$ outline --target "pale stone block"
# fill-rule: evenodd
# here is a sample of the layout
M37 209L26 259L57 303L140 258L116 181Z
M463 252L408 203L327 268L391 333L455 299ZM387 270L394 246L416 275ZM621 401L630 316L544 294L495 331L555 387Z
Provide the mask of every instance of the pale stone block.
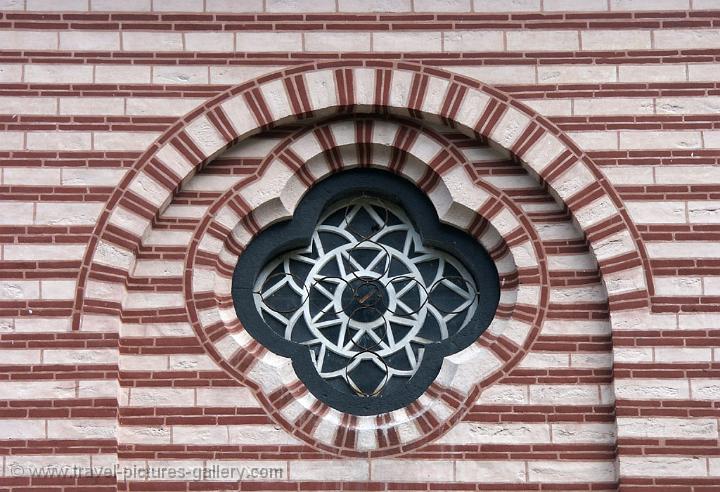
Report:
M413 4L415 12L471 12L471 0L414 0Z
M34 223L40 225L94 225L105 206L105 202L38 202L36 206Z
M254 32L246 31L235 33L236 51L241 52L291 52L302 51L303 45L302 34L294 32Z
M543 0L543 10L546 12L573 12L577 11L582 12L589 12L608 11L608 5L606 0Z
M7 50L15 50L19 51L28 50L56 50L58 47L58 34L53 31L36 31L14 30L8 30L6 31L0 31L0 49Z
M118 151L140 151L144 150L152 144L161 134L157 132L127 132L112 131L108 132L93 132L93 147L95 150Z
M59 32L59 50L76 51L114 51L120 49L120 35L118 32L98 31L63 31ZM39 35L44 33L35 33Z
M199 116L189 123L186 127L185 131L196 144L203 153L205 157L211 157L219 151L223 149L228 142L207 117L203 116Z
M649 417L639 418L617 417L618 434L619 438L638 438L655 439L659 438L672 439L707 439L718 438L718 425L716 419L690 418L665 418Z
M305 74L306 85L310 98L310 104L315 111L333 108L338 105L338 101L336 91L336 85L333 73L329 70L322 70L320 71L312 72Z
M541 331L543 335L557 336L578 335L603 336L610 334L610 323L606 320L559 320L549 319L544 322Z
M286 67L278 66L259 65L257 66L252 65L244 66L231 65L227 66L209 66L210 80L210 84L226 84L235 85L258 78L264 75L278 71Z
M5 64L0 66L0 82L21 82L23 79L23 71L24 67L19 64Z
M526 462L522 461L481 461L457 460L455 463L456 475L455 479L460 482L487 483L523 483L527 481L526 472Z
M497 12L501 13L510 12L532 12L541 10L541 0L474 0L474 10L477 12Z
M152 70L152 83L159 84L167 84L171 85L180 84L188 84L197 85L209 83L209 67L202 65L183 65L181 66L155 66Z
M571 362L569 367L578 368L611 368L613 363L612 353L571 353L570 358Z
M616 439L615 424L611 423L552 423L552 442L557 443L570 444L583 443L614 444Z
M534 171L539 173L557 158L566 148L564 144L552 134L547 133L540 138L522 157L523 161Z
M618 149L618 132L612 131L587 131L583 132L568 132L567 134L581 149L589 151L600 150L614 150Z
M687 80L687 67L683 64L647 65L629 65L623 64L618 67L619 78L618 82L683 82Z
M116 186L128 171L126 169L110 168L94 168L90 169L78 168L63 168L61 172L61 184L64 186Z
M663 296L675 296L702 295L703 291L703 279L700 277L674 276L653 276L656 295Z
M690 384L692 399L695 400L703 400L716 401L720 400L720 379L691 379Z
M128 210L118 205L112 212L109 221L110 223L127 231L138 237L142 237L145 231L150 225L150 220L135 214Z
M161 1L153 1L153 11L182 12L203 12L203 0L163 0Z
M156 98L137 98L134 97L126 99L126 114L132 116L180 116L185 114L204 103L207 100L198 98L168 98L164 97Z
M170 190L166 189L162 184L158 182L147 174L140 172L133 180L130 184L129 189L134 192L137 196L156 206L160 206L167 200L170 195Z
M531 482L558 483L587 483L588 477L592 477L592 481L605 482L614 482L617 478L615 463L612 461L557 461L528 461L528 477Z
M720 295L720 277L707 276L702 278L703 288L703 293L706 295Z
M408 12L412 10L412 0L338 0L338 12L357 12L361 13L374 12Z
M111 244L104 241L100 241L93 256L93 262L119 268L128 271L130 268L134 259L134 255L129 251L116 245Z
M47 150L68 151L91 150L92 146L92 141L91 134L87 132L59 131L51 131L47 132L41 131L35 131L26 133L26 148L29 150Z
M158 356L146 355L130 355L120 354L119 363L119 367L121 371L164 371L168 370L168 356L162 355Z
M121 83L134 84L132 83L146 84L151 83L152 77L152 66L130 65L107 65L103 64L95 66L95 83L108 83L117 84ZM112 0L114 4L120 4L116 0Z
M618 211L610 197L606 196L602 196L602 197L585 206L575 213L575 218L582 229L586 230L590 227L605 220L618 213Z
M720 249L718 249L717 243L712 242L690 241L678 241L674 242L649 242L645 244L649 258L716 258L720 257Z
M46 381L4 381L2 385L2 391L3 399L10 400L32 400L43 399L47 400L54 399L71 399L76 398L76 381L70 380L50 380Z
M122 45L124 51L183 51L183 38L182 33L174 32L152 32L130 31L125 31L121 33L122 35Z
M244 0L241 2L234 0L206 0L205 11L208 12L231 12L235 13L242 12L263 12L263 0Z
M76 287L76 280L41 280L41 298L45 300L65 300L74 299Z
M678 201L626 201L625 205L633 221L639 224L656 224L679 223L686 223L687 219L686 202Z
M653 349L648 347L644 348L636 347L613 347L613 358L616 363L649 363L654 361L654 353Z
M0 225L11 225L32 224L34 219L34 203L26 202L0 201Z
M447 52L480 51L484 52L499 51L504 51L504 38L503 31L470 31L454 30L452 31L443 32L443 50ZM425 0L434 2L436 0Z
M690 398L689 385L687 380L683 379L615 379L615 391L617 399L638 400L678 400Z
M576 287L552 287L550 290L550 301L557 303L596 303L605 301L607 297L605 290L601 285L587 285Z
M651 455L647 456L626 456L619 460L619 473L624 477L689 477L693 478L700 477L705 477L707 474L707 467L706 458L694 456L666 456L668 455L656 456Z
M600 261L622 255L635 250L635 246L631 237L627 231L622 231L622 232L603 238L591 244L594 255Z
M184 179L194 170L194 165L191 163L170 144L166 144L156 152L156 158L168 168L173 173L179 178Z
M52 439L115 439L116 421L113 419L85 419L81 420L63 419L49 419L47 422L47 438Z
M152 245L159 246L187 246L191 239L192 235L192 231L176 231L160 229L153 229L143 238L143 244L148 246Z
M496 66L473 66L465 65L457 66L450 65L441 67L447 70L462 75L490 84L532 84L536 83L536 67L520 65L504 66L500 65Z
M121 11L134 12L151 11L151 0L123 0L121 3L116 0L90 0L90 11Z
M454 461L450 460L403 460L402 466L398 467L398 461L391 459L377 459L373 460L369 460L371 471L372 479L387 482L452 482L454 479ZM347 480L345 477L341 480Z
M225 52L233 51L235 40L234 34L230 32L184 32L185 40L185 51L192 51Z
M43 363L48 364L73 365L98 364L115 364L118 360L118 353L116 349L47 349L43 351Z
M0 422L0 435L2 435L4 440L13 440L22 439L26 440L37 439L42 439L46 438L45 424L45 420L33 419L2 419Z
M610 182L614 185L634 185L650 184L654 183L654 169L650 166L613 166L602 168L602 171Z
M490 137L500 146L507 149L511 148L530 123L530 118L523 113L509 106L506 112L492 130Z
M131 387L130 392L129 405L135 407L191 407L195 405L195 398L194 389L190 388L147 387Z
M455 120L462 125L473 131L491 98L486 94L477 90L469 89L466 93L455 117ZM423 104L423 109L437 108L435 112L438 114L442 103L439 96L436 104L426 106ZM437 96L443 95L444 97L447 88L447 84L437 84ZM428 84L429 90L430 88L430 84ZM426 94L426 99L429 97Z
M513 405L529 403L528 387L524 385L494 384L483 390L476 403L479 404L509 404Z
M304 34L305 51L322 52L358 52L371 50L371 33L361 32L308 32Z
M59 114L68 115L122 115L125 111L123 98L103 97L59 97Z
M545 116L568 116L572 115L572 100L566 99L524 99L522 102L533 110Z
M680 149L697 149L702 148L702 141L700 132L692 131L629 131L619 131L619 148L632 150L677 148Z
M273 12L296 13L301 12L305 13L322 12L336 12L335 0L266 0L266 4L265 7L267 12Z
M230 407L258 407L259 403L249 388L243 387L208 387L206 388L200 387L196 389L197 406Z
M558 404L567 405L586 405L601 404L599 387L596 385L577 384L573 385L534 385L530 386L530 404L549 404L554 405Z
M57 114L57 98L53 97L40 97L18 96L2 96L0 99L0 111L9 114L33 114L52 115ZM7 170L12 168L7 168Z
M519 367L528 368L569 368L570 364L569 354L560 352L531 352L526 355L519 364Z
M655 179L658 184L697 184L720 183L720 166L676 166L670 165L668 166L657 166L655 169Z
M652 45L651 32L647 30L596 30L581 31L581 41L583 50L603 51L616 50L642 50L651 49Z
M548 269L557 271L559 270L590 271L597 269L597 263L593 256L589 254L556 255L548 255L547 258Z
M282 428L276 425L267 424L261 425L238 425L228 426L229 434L229 443L243 445L298 445L302 443ZM306 459L301 462L305 463Z
M653 31L654 39L655 49L679 49L683 50L696 49L716 49L720 47L720 30L714 29L658 29Z
M655 102L652 98L641 97L633 98L597 97L595 98L578 98L572 100L574 115L590 115L594 116L633 114L654 114ZM619 31L613 31L614 34Z
M160 309L174 307L182 307L185 303L185 299L183 294L179 292L153 292L141 291L139 292L129 292L126 297L124 307L127 309Z
M51 258L54 260L79 260L83 257L86 246L85 244L39 245L22 245L8 244L3 246L3 259L9 261L17 261L26 260L43 261Z
M506 32L508 51L574 51L579 49L579 36L577 31L567 30L563 31L525 30L512 30Z
M541 65L537 67L538 83L554 84L585 83L617 82L616 67L612 65Z
M378 52L440 52L442 48L441 32L434 32L426 31L422 32L412 31L400 31L396 32L372 32L373 51Z
M584 190L596 181L595 175L590 171L585 163L578 161L558 177L552 181L551 185L552 189L563 201L574 196Z
M366 481L370 479L370 460L318 460L304 459L302 460L293 460L289 461L289 470L288 479L297 481L308 480L315 480L321 475L325 481ZM379 473L384 473L382 467Z
M3 365L24 365L41 364L41 350L19 349L3 349ZM7 383L7 381L3 383L3 390L5 390ZM6 396L3 393L3 397L7 399L13 399Z
M87 0L63 0L61 3L56 0L26 0L26 11L88 11L88 4Z
M117 441L129 444L171 444L171 431L170 427L159 426L155 427L135 426L121 425L118 429L118 434Z

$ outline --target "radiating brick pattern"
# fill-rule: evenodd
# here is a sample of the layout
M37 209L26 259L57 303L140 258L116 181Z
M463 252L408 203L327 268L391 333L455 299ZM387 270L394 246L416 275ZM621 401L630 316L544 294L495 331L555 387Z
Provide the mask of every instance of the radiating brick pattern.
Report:
M3 490L716 490L720 474L718 447L720 276L720 169L718 1L710 0L294 0L126 0L8 0L0 3L0 259L0 444ZM447 360L436 382L410 407L375 417L347 416L319 402L298 380L290 365L251 339L235 317L229 292L233 265L249 240L269 223L290 215L305 190L326 175L356 166L374 166L404 176L427 193L442 219L470 232L491 253L503 280L501 304L490 328L474 345ZM272 467L274 480L122 477L114 465L130 468ZM30 476L33 470L68 465L85 470L63 478Z

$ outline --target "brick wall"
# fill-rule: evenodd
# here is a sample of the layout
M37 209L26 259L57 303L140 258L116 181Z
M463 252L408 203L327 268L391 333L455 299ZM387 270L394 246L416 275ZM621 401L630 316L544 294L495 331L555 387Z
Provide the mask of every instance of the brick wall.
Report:
M720 392L720 1L705 0L1 0L0 43L0 490L551 490L718 491ZM229 284L237 257L256 232L291 213L303 192L327 174L360 165L386 168L416 183L430 198L442 219L466 230L489 250L503 281L500 307L490 328L473 346L447 359L436 382L412 406L375 417L345 415L317 401L298 380L288 362L256 343L236 320ZM196 478L202 468L216 475Z

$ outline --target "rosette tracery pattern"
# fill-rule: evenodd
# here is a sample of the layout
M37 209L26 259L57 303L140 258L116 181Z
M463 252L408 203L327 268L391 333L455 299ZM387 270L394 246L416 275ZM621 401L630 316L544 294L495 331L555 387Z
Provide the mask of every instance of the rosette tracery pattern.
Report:
M317 373L334 387L363 396L377 396L394 378L412 378L421 365L426 346L449 338L467 326L476 311L480 294L472 276L459 260L446 252L424 245L422 238L404 211L396 205L373 196L360 196L337 203L321 217L308 246L288 252L268 263L257 278L254 294L256 308L269 327L289 341L307 346Z

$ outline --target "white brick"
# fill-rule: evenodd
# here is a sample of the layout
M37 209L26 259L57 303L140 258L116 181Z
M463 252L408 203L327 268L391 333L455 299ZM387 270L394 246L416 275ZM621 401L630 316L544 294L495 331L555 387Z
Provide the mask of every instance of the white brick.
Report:
M400 31L398 32L376 32L372 33L373 45L373 51L378 52L440 52L442 41L440 32L428 32Z
M580 98L572 100L574 115L597 115L634 114L653 114L655 105L652 98L611 98L597 97L588 99Z
M662 418L652 417L636 418L618 417L617 421L619 438L655 438L678 439L717 439L718 433L718 424L716 419L690 418Z
M703 291L703 283L701 277L667 276L653 276L655 288L656 295L663 296L702 295Z
M595 150L616 150L618 147L618 132L610 131L587 131L583 132L568 132L568 136L582 149L590 151Z
M61 3L56 0L26 0L26 10L31 11L88 11L88 4L87 0L63 0Z
M530 12L539 11L541 6L541 0L474 0L474 10L477 12Z
M677 166L669 165L667 166L657 166L655 169L655 179L658 184L699 184L720 183L720 166Z
M251 390L245 387L213 387L203 388L201 387L196 389L197 406L228 407L258 407L259 405Z
M115 439L116 421L107 419L85 419L81 420L61 419L50 419L47 423L47 433L49 439Z
M629 65L623 64L619 66L619 82L683 82L687 80L686 66L682 64L650 65Z
M0 201L0 225L10 225L31 224L33 223L34 209L34 204L26 202Z
M59 44L60 50L75 51L114 51L120 49L120 36L118 32L98 31L61 31L59 34Z
M714 29L659 29L653 31L654 39L655 49L679 49L683 50L698 49L715 49L720 48L720 30Z
M56 32L50 31L35 31L13 30L0 31L0 49L7 50L55 50L58 46L58 36Z
M30 83L51 83L55 84L66 83L93 83L93 67L89 65L75 64L56 65L48 64L38 64L36 65L25 65L24 70L24 81Z
M692 347L655 347L655 361L661 363L666 363L685 362L689 363L698 362L712 362L712 348Z
M546 116L570 116L572 113L572 101L564 99L535 99L531 100L525 99L522 102L535 111Z
M720 252L716 242L686 241L677 241L673 242L649 242L645 245L649 258L716 258L720 257Z
M687 203L689 219L689 223L709 223L711 224L720 223L720 201L691 201Z
M691 379L690 382L692 400L703 400L716 401L720 400L720 379Z
M47 245L42 244L26 245L20 245L8 244L3 247L3 259L9 261L28 260L43 261L51 258L56 261L61 260L78 260L82 258L85 250L86 245L69 244L55 245L57 244Z
M0 98L0 111L9 114L34 114L53 115L57 113L57 99L53 97L38 97L16 96L4 96Z
M582 50L606 51L613 50L642 50L651 48L651 32L646 30L590 30L581 32Z
M396 459L376 459L370 461L371 472L373 480L392 482L452 482L454 479L454 462L450 460L443 461L437 460L404 460L400 468Z
M550 443L550 425L545 423L508 423L460 422L453 427L444 435L437 440L436 444L448 445L495 444L505 444L521 442L528 444Z
M23 439L27 440L38 439L42 439L46 438L45 424L45 420L27 419L20 420L18 419L4 419L0 421L0 435L2 435L4 440L12 440Z
M59 300L74 299L76 286L76 280L41 280L41 298L45 300Z
M61 97L59 100L59 114L68 115L121 115L125 113L124 101L122 98L112 97Z
M455 30L443 32L443 50L447 52L478 51L488 52L493 51L504 51L504 36L502 31L470 31Z
M28 150L57 150L61 151L66 150L70 151L79 150L91 150L91 134L86 132L58 131L42 132L38 130L33 132L28 132L26 136L26 146Z
M115 131L113 132L97 132L93 133L93 148L96 150L144 150L161 135L155 132L121 132Z
M47 381L5 381L2 383L3 399L10 400L62 399L71 399L76 397L76 381L70 380L51 380Z
M194 406L195 399L194 390L190 388L144 387L132 387L130 391L129 405L135 407L187 407Z
M654 178L653 167L649 166L613 166L602 168L602 171L608 179L613 185L646 184L650 184L654 183Z
M654 0L651 2L644 0L610 0L610 11L653 11L676 10L686 10L690 8L689 0Z
M451 65L442 67L452 72L479 80L489 84L534 84L536 81L536 68L533 66L513 65L515 66L455 66Z
M235 34L236 51L241 52L269 52L274 51L281 52L290 51L288 52L302 51L302 34L293 32L239 32Z
M690 398L688 381L683 379L615 379L615 391L617 399L638 400L671 400L686 399Z
M606 0L543 0L543 10L547 12L560 11L579 11L584 12L607 11L608 7Z
M339 12L358 12L362 13L373 12L408 12L412 10L411 0L338 0Z
M105 206L104 202L85 202L81 203L67 202L40 202L36 204L35 220L35 224L42 225L94 225Z
M97 364L113 364L117 362L118 358L118 354L116 349L46 349L43 353L43 362L47 364L72 365Z
M173 32L150 32L128 31L122 31L122 45L124 51L183 51L183 39L181 33Z
M235 13L240 12L263 12L263 0L243 0L242 2L238 2L235 0L206 0L206 12L231 12Z
M360 32L309 32L304 34L305 45L305 51L330 52L345 52L350 51L355 52L371 50L371 34Z
M152 6L154 11L183 12L203 12L203 0L166 0L158 1L154 1Z
M688 79L691 81L709 81L716 80L720 71L720 64L710 63L705 63L701 64L688 64Z
M185 114L204 103L206 99L192 98L173 98L159 97L157 98L128 98L126 101L126 114L132 116L180 116Z
M498 461L480 461L458 460L455 462L456 474L456 480L460 482L487 483L521 483L526 482L526 463L522 461L512 461L508 460Z
M123 11L134 12L151 11L151 0L123 0L122 2L118 2L115 0L90 0L90 11Z
M0 82L19 82L23 80L23 66L19 64L5 64L0 66Z
M526 404L529 402L528 397L528 388L523 385L494 384L483 390L477 401L478 404Z
M91 168L87 169L83 168L62 168L61 183L64 186L116 186L128 171L126 169L110 168Z
M619 131L620 149L638 150L641 149L698 149L702 147L702 141L700 133L695 131Z
M181 66L157 66L153 67L152 76L152 82L158 84L190 84L194 85L205 84L209 83L209 70L208 66L198 65L183 65Z
M528 461L528 477L531 482L560 483L587 483L588 477L592 477L592 481L603 482L612 482L616 480L615 462L611 461L589 461L585 462L579 461Z
M336 10L334 0L266 0L266 12L275 12L296 13L301 12L305 13L320 12L335 12Z
M569 368L570 364L569 354L560 352L531 352L526 355L519 364L519 367L528 368Z
M662 97L656 99L657 112L663 114L717 114L720 110L720 96L706 96L702 97Z
M687 223L686 212L686 203L679 201L626 201L625 205L633 221L639 224L654 224L683 223Z
M664 456L626 456L619 460L619 473L625 477L650 477L654 478L663 477L690 477L694 478L707 476L707 466L706 459L701 457L687 456Z
M122 65L107 65L103 64L95 66L95 83L110 83L114 84L125 83L151 83L152 66Z
M595 385L586 385L577 384L573 385L534 385L530 386L530 404L547 404L578 405L597 404L601 403L600 398L599 387Z
M573 51L579 49L579 39L578 32L570 30L560 31L524 30L512 30L506 32L508 51Z
M260 65L262 66L210 66L210 84L230 84L234 85L242 83L279 70L284 67L274 66Z
M552 423L552 439L554 443L574 444L579 443L591 443L614 444L616 436L615 427L615 423Z
M289 461L289 474L288 479L293 480L315 480L321 475L325 481L348 481L369 480L370 474L370 460L317 460L305 459L303 460L293 460Z

